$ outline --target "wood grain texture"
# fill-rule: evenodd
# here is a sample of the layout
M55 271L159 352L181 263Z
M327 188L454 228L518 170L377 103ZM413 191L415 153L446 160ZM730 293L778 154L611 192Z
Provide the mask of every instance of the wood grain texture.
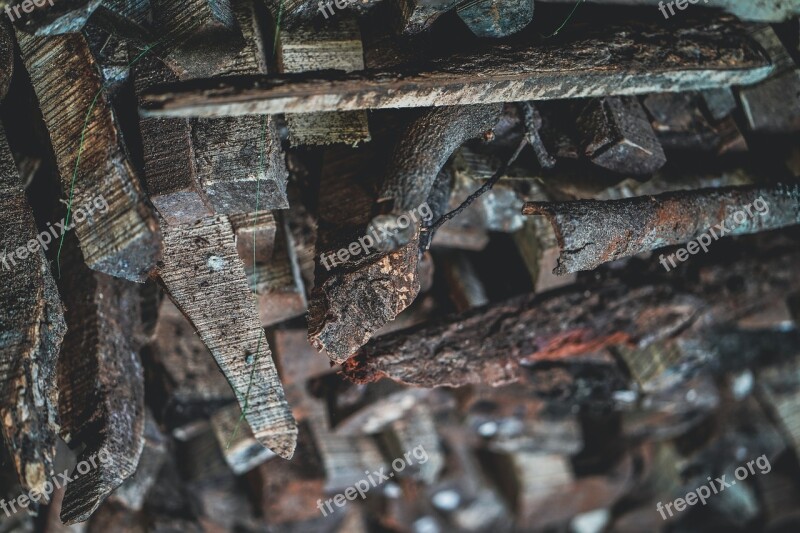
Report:
M96 196L104 197L109 207L105 212L96 211L87 222L77 224L75 229L86 263L95 270L134 281L143 281L154 267L161 254L161 238L155 217L147 205L137 177L124 151L114 113L104 91L98 67L83 34L72 34L47 38L35 38L17 32L23 59L32 81L53 146L65 195L70 189L80 149L80 162L75 175L73 203L81 206ZM88 112L96 95L96 100L83 135Z
M291 458L296 444L297 427L288 405L259 320L255 302L248 285L243 265L237 254L232 227L227 217L221 215L207 218L192 224L165 227L165 252L163 264L159 267L158 274L171 299L193 324L235 392L255 436L265 446L284 458ZM247 409L243 408L247 397Z
M317 30L308 27L281 31L279 37L279 71L284 73L314 71L332 69L350 72L364 69L363 50L359 28L355 18L342 13L336 20ZM301 114L287 114L286 118L290 143L294 146L307 144L320 145L339 143L351 145L370 140L367 112L362 110L352 112Z
M58 393L56 385L56 365L59 351L66 329L61 302L48 262L41 248L24 259L17 257L13 260L4 256L32 242L36 244L37 228L3 130L0 126L0 209L0 247L3 264L0 270L0 400L0 423L4 440L22 488L43 493L44 484L53 474L58 426Z
M62 503L61 520L68 524L87 520L105 498L135 472L144 444L145 411L144 406L144 377L136 346L129 341L135 338L139 314L137 285L90 270L84 266L75 239L70 236L65 244L63 277L59 280L66 307L67 331L58 368L59 406L61 436L73 448L85 446L79 455L79 462L100 455L110 458L104 462L94 459L97 465L84 475L74 469Z
M442 57L431 57L427 62L385 70L368 70L356 73L305 73L263 77L244 77L228 80L200 80L189 83L155 88L145 96L145 113L154 116L222 116L263 113L338 111L362 109L433 106L639 94L653 92L699 90L739 84L752 84L764 79L773 69L770 59L747 33L754 28L730 21L712 23L687 21L687 25L676 32L662 25L628 24L623 27L602 27L572 40L557 39L540 43L503 44Z

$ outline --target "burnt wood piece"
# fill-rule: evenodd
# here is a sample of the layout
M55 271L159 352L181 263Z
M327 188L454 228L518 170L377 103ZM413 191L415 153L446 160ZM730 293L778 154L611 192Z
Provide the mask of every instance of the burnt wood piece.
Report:
M354 17L343 14L332 23L319 28L307 26L296 30L284 30L279 33L279 72L302 72L334 69L348 72L364 70L364 55L359 27ZM352 146L370 140L367 114L365 110L339 113L334 112L313 114L287 114L286 119L291 146L306 145L322 145L340 143Z
M52 237L47 229L38 235L35 221L2 128L0 127L0 211L0 245L2 266L0 270L0 367L0 422L5 443L21 487L44 494L44 483L53 476L58 426L58 393L56 385L56 368L59 351L66 329L60 298L41 244L50 242ZM0 38L6 33L0 29ZM9 253L14 254L11 258L5 256Z
M74 448L86 445L77 460L97 464L87 474L73 472L73 481L67 485L61 511L61 520L68 524L87 520L104 499L135 472L144 446L145 409L143 369L135 347L128 342L135 334L137 323L136 302L139 298L137 285L86 269L74 238L69 236L65 244L63 276L59 282L66 309L67 330L58 366L59 407L61 436Z
M216 216L203 219L193 224L165 227L165 253L163 263L158 270L159 279L176 305L192 323L217 362L234 391L250 426L260 443L287 460L292 457L296 445L297 427L286 400L246 277L243 265L237 253L232 227L226 216Z
M577 127L583 139L582 147L586 156L595 165L617 173L638 176L646 176L654 173L666 163L666 157L662 148L638 99L632 95L624 97L607 97L590 101L579 115L577 121Z
M31 2L13 2L12 6L26 4L22 9L18 9L19 17L13 18L14 25L19 29L37 36L51 36L69 33L80 32L92 14L101 4L104 0L48 0L44 6L31 6ZM33 7L32 12L26 13L24 7Z
M0 69L0 100L4 99L8 91L14 72L14 40L7 26L3 25L0 29L0 66L3 66Z
M525 215L545 215L554 227L561 251L559 263L553 273L560 274L591 270L604 263L671 245L685 243L706 235L710 245L712 233L717 238L726 234L741 235L766 231L800 223L800 184L771 186L733 187L676 192L609 201L583 200L571 202L527 202L522 210ZM699 246L695 246L695 253L699 252ZM750 215L744 210L750 208Z
M344 376L357 383L372 382L383 377L420 387L460 386L471 383L482 383L494 386L527 379L523 367L546 361L568 360L589 355L608 347L634 345L641 349L686 331L694 335L701 334L710 328L751 314L768 303L792 293L800 282L793 273L800 255L795 247L772 253L751 252L731 263L729 255L723 257L724 263L710 265L698 276L699 280L678 291L672 286L670 274L662 273L649 285L634 287L611 278L589 290L581 285L539 295L526 295L381 337L370 342L342 367ZM744 280L735 294L727 288L731 279ZM530 383L545 387L547 380L531 379ZM630 278L629 274L621 272L618 279Z
M508 36L522 30L532 21L534 12L534 0L477 0L463 3L456 9L458 15L476 36L481 37L499 38Z
M96 210L83 222L77 220L77 211L72 213L70 223L76 222L75 229L87 265L97 271L134 281L143 282L161 255L161 238L156 220L146 201L133 167L126 154L112 107L104 91L98 65L91 53L86 39L81 33L47 38L35 38L18 31L21 52L39 101L56 157L63 189L68 195L74 178L73 206L81 206L98 196L104 198L109 207L104 211ZM78 168L75 164L80 153Z
M429 58L423 67L408 66L391 70L368 70L356 73L304 73L265 77L244 77L227 80L201 80L153 88L144 97L146 114L152 116L224 116L261 113L308 112L405 107L418 107L637 94L664 91L702 90L737 84L751 84L762 80L774 70L770 59L748 33L749 27L732 21L693 22L678 33L663 25L626 24L624 28L601 28L568 42L553 41L496 46L442 57ZM635 57L628 52L636 49Z
M435 107L425 111L408 125L400 136L391 154L376 208L379 213L370 223L376 230L393 232L393 237L377 243L379 250L388 251L408 243L416 228L421 227L421 222L410 222L405 229L399 226L398 217L407 212L415 212L428 198L439 172L455 150L468 139L480 136L490 130L500 119L502 108L500 104L467 106Z

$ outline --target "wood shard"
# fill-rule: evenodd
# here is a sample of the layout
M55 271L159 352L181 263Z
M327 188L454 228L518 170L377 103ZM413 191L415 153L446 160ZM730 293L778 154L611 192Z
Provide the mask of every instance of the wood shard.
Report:
M26 247L29 242L37 243L37 228L2 127L0 127L0 201L3 207L0 211L0 245L2 264L0 272L0 300L3 311L0 316L0 420L4 439L22 488L43 493L44 484L53 474L58 426L58 393L56 385L56 366L59 352L66 329L61 302L48 262L41 248L28 256ZM24 248L27 259L6 255ZM48 243L51 236L45 231Z
M72 34L47 38L35 38L18 31L18 37L23 59L32 81L53 146L64 191L73 191L72 205L81 207L99 196L107 202L107 209L91 212L85 222L77 221L77 209L71 218L87 265L100 272L134 281L143 282L161 255L161 239L156 219L147 204L134 170L126 155L115 116L104 90L98 67L83 34ZM76 168L78 153L81 160Z
M60 428L62 437L73 447L86 445L78 460L97 463L86 475L73 474L74 480L67 487L61 510L61 519L68 524L87 520L105 498L135 472L144 446L145 411L143 370L136 349L128 340L135 332L138 309L131 307L138 297L137 286L87 269L80 261L80 253L73 239L69 238L65 247L67 266L60 284L65 295L67 330L58 369Z
M649 92L699 90L739 84L751 84L763 80L773 69L770 59L738 23L715 21L713 30L705 23L694 22L677 33L663 25L629 24L624 29L600 28L597 35L588 35L570 42L506 45L429 60L424 67L409 66L387 71L370 70L354 73L303 73L264 77L243 77L226 80L207 79L152 88L144 97L144 114L150 116L219 116L264 113L301 113L399 107L418 107L637 94ZM636 49L635 58L627 52Z
M525 215L545 215L553 225L561 251L559 263L554 272L558 275L593 269L604 263L671 245L686 243L705 235L711 244L711 231L717 240L715 227L720 234L739 235L761 232L800 223L800 185L778 185L769 187L759 186L721 188L668 193L609 201L584 200L571 202L527 202L522 210ZM749 207L752 217L744 210Z
M203 219L193 224L165 227L165 254L163 263L158 270L159 277L172 300L194 325L236 394L246 419L259 442L283 458L291 458L294 452L297 434L297 427L284 395L247 281L243 264L237 253L232 227L227 217L221 215Z

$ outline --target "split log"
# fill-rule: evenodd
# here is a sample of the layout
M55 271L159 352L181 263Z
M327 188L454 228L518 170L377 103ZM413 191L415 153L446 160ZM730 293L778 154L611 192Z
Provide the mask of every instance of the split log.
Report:
M91 222L81 223L73 212L77 234L86 263L95 270L134 281L143 282L161 255L161 240L157 222L145 199L134 170L126 155L113 110L104 91L98 67L90 51L86 38L79 33L49 38L35 38L18 31L18 38L23 58L38 98L54 149L64 191L68 191L74 205L84 205L98 195L106 200L108 209L91 213ZM74 79L74 83L63 84L64 79Z
M711 232L717 238L714 228L719 229L720 234L741 235L766 231L800 223L800 185L779 185L773 186L734 187L669 193L612 201L587 200L555 203L528 202L523 209L523 215L545 215L554 227L561 251L559 263L553 273L560 274L590 270L606 262L671 245L685 243ZM758 199L767 207L753 206ZM694 254L701 249L696 244ZM749 207L751 216L744 210Z
M246 278L243 265L237 254L233 231L229 221L224 215L202 219L194 224L165 227L165 257L157 272L161 282L176 305L193 324L234 390L245 417L259 442L283 458L291 458L296 444L297 428L283 392Z
M662 25L626 25L624 29L604 28L570 42L508 45L438 58L429 58L424 67L408 66L385 71L371 70L355 73L304 73L265 77L243 77L226 81L210 79L153 88L144 96L146 116L225 116L264 113L301 113L383 108L440 106L519 101L700 90L761 81L774 70L770 59L747 33L747 28L737 23L715 21L713 30L705 23L694 23L678 34ZM637 49L635 60L627 51Z
M46 230L37 237L37 228L3 130L0 126L0 202L3 207L0 211L0 247L3 251L0 278L2 309L0 316L0 416L3 438L13 462L13 466L22 488L44 494L44 484L53 474L58 426L58 391L56 385L56 368L58 355L66 329L60 298L41 244L45 235L50 243L50 233ZM0 39L7 35L4 29L0 29ZM15 255L6 257L8 251Z
M64 277L59 282L65 297L67 330L58 367L60 430L62 437L74 448L85 444L78 461L93 461L97 464L86 473L75 469L63 500L61 518L67 524L87 520L105 498L135 472L143 449L145 420L143 371L138 355L128 339L135 337L138 317L138 292L135 285L88 269L83 265L77 244L72 236L66 240Z

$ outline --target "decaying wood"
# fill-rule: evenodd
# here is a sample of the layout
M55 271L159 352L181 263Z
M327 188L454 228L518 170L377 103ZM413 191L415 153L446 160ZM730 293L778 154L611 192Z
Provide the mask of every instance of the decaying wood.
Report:
M144 446L145 411L143 370L136 349L129 341L137 329L138 314L136 304L138 293L135 285L88 269L80 262L80 253L73 238L68 238L65 247L65 266L63 278L59 283L65 296L67 330L58 367L60 434L73 448L86 445L79 457L80 462L94 460L96 465L85 476L72 471L73 480L67 487L60 516L65 523L84 522L107 496L135 472ZM100 454L107 459L99 462Z
M149 362L158 372L160 379L149 384L165 400L162 408L165 424L174 432L189 432L187 427L199 418L205 418L221 406L234 402L236 398L230 386L221 373L212 356L186 317L178 310L170 299L164 298L159 307L158 318L153 341L148 345Z
M53 474L58 426L58 392L56 386L56 367L59 351L66 329L60 298L46 258L37 241L37 228L2 127L0 127L0 209L0 248L3 252L0 270L0 296L3 311L0 315L0 417L3 437L22 488L43 493L44 484ZM28 243L33 243L39 249L29 255ZM24 250L24 256L18 255L17 250ZM7 258L6 254L14 254L15 259ZM6 33L0 29L0 38Z
M756 2L741 2L737 0L704 0L700 5L711 8L721 8L742 20L765 22L782 22L794 15L800 14L800 6L794 3L781 0L763 0ZM638 5L651 7L655 10L659 5L659 0L591 0L592 2L607 5L615 4L629 6ZM571 0L537 0L541 2L574 4ZM680 13L679 9L674 12Z
M23 58L38 98L54 149L64 191L71 191L74 176L73 205L83 205L99 196L106 200L108 209L91 213L87 221L74 224L86 263L95 270L134 281L143 281L154 267L161 254L161 238L155 217L147 205L134 170L126 155L113 111L103 89L101 78L85 37L79 33L47 38L35 38L18 31L18 37ZM64 79L74 79L75 83L64 83Z
M349 72L363 70L364 66L363 51L359 29L355 19L342 13L333 24L327 25L320 29L304 28L295 30L281 31L279 35L279 70L284 73L314 71L333 69ZM341 113L287 114L286 118L290 142L293 146L309 144L318 145L341 143L352 145L370 140L366 110Z
M244 77L233 80L203 80L154 88L145 95L145 114L151 116L221 116L266 113L337 111L379 108L441 106L500 102L638 94L663 91L701 90L737 84L751 84L763 80L773 69L770 59L738 23L715 21L713 31L706 22L689 25L676 32L662 25L627 25L624 29L604 28L570 42L494 46L490 49L430 59L424 67L412 66L384 71L368 70L356 73L304 73L265 77ZM635 58L626 52L636 49Z
M233 231L229 221L224 215L204 219L193 224L165 227L165 256L158 274L170 297L193 324L234 390L245 417L259 442L283 458L291 458L296 444L297 428L285 398L247 281L243 265L237 254Z
M384 377L421 387L457 386L472 383L499 385L525 379L524 367L545 361L558 361L593 353L614 346L646 348L662 339L669 339L687 327L696 326L696 334L712 323L723 323L753 312L786 292L794 282L790 272L797 253L793 251L770 257L749 256L738 260L735 269L745 280L742 290L734 295L726 291L723 280L733 273L725 269L710 270L703 283L677 290L669 285L668 276L657 283L633 288L609 279L600 287L590 290L578 287L543 294L522 296L440 320L407 331L393 333L371 341L343 366L343 373L347 378L358 383L372 382Z
M560 274L593 269L606 262L671 245L689 242L716 228L721 234L740 235L760 232L800 223L800 185L779 185L773 186L734 187L670 193L612 201L587 200L555 203L528 202L522 212L528 215L545 215L553 225L561 250L560 262L553 273ZM745 211L745 206L752 206L759 198L767 207L750 207L751 217Z
M796 66L791 56L771 27L767 26L755 35L758 41L768 52L776 65L774 74L768 79L752 87L743 88L739 94L745 116L751 129L755 131L761 131L774 133L800 131L800 98L786 98L786 95L797 95L800 90L800 67Z
M372 207L377 197L377 180L374 173L376 155L370 151L372 142L355 156L344 150L328 152L321 179L319 199L319 228L317 246L317 263L314 286L309 297L309 340L314 347L324 352L335 362L345 361L379 329L394 318L413 301L419 290L417 267L419 255L419 228L416 229L409 243L387 254L370 250L370 254L364 256L363 250L346 262L330 258L329 254L350 246L366 233Z
M421 387L458 386L470 383L483 383L498 385L515 382L522 377L522 366L539 361L556 360L619 344L634 343L649 336L654 327L673 327L692 319L690 310L701 303L694 298L651 287L632 291L619 287L609 292L532 296L522 296L500 304L494 304L414 329L416 333L400 332L381 337L366 345L343 368L345 375L357 382L369 382L385 377ZM584 309L606 309L602 316L586 316ZM642 313L651 307L660 311L655 316ZM688 316L676 322L671 313Z

